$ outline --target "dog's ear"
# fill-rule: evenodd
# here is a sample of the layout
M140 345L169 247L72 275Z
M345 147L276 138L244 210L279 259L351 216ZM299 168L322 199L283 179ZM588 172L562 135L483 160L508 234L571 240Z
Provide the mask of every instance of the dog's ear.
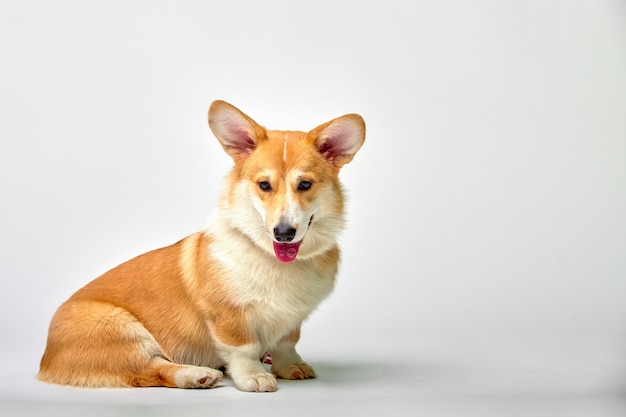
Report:
M319 152L335 166L339 168L351 161L364 142L365 138L365 123L362 117L357 114L349 114L337 118L321 125L309 132L308 136L313 141Z
M227 153L234 159L238 159L246 156L253 152L256 148L259 141L265 139L266 135L264 128L259 125L253 120L231 104L220 100L216 100L211 104L208 114L208 122L212 131Z

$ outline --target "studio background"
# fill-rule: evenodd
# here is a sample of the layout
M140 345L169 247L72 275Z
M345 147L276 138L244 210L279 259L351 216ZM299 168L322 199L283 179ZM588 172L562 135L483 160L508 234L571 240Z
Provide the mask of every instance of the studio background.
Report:
M336 290L305 323L300 352L323 372L309 387L287 383L272 402L307 398L311 403L400 407L411 412L511 415L566 412L570 415L623 415L626 376L626 7L622 1L322 1L308 2L268 1L0 1L0 225L1 368L0 403L7 410L51 410L66 414L81 405L150 407L152 398L174 395L173 404L185 404L191 394L194 406L227 404L237 394L232 387L199 394L92 393L46 386L34 380L52 314L74 291L110 268L141 253L167 245L201 228L214 206L231 161L208 129L206 111L214 99L227 100L268 128L307 130L344 113L361 113L367 124L366 144L340 175L348 194L348 226L342 237L343 261Z

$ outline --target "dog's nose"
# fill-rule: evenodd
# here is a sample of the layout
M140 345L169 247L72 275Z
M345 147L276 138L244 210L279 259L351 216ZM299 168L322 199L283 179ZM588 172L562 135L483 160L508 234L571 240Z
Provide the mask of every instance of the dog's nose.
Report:
M273 231L275 237L278 242L291 242L296 234L296 230L292 225L282 223L275 227Z

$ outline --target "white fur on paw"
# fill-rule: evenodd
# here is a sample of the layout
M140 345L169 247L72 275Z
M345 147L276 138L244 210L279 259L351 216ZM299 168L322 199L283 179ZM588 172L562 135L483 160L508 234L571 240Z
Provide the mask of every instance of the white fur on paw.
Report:
M215 369L204 367L200 367L188 365L183 367L176 372L175 379L176 385L180 388L210 388L214 386L222 379L223 375L221 371Z
M277 387L277 380L272 374L268 373L258 373L260 374L249 375L245 375L238 378L234 381L237 388L242 391L251 392L272 392L276 391Z
M300 363L283 366L272 366L272 372L280 378L285 379L301 379L315 378L316 375L312 367L308 364L304 362L300 362Z

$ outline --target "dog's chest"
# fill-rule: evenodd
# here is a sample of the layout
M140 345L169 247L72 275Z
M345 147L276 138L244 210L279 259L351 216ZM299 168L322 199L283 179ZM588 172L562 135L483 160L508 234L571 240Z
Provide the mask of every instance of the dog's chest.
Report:
M281 315L301 317L308 314L332 291L334 284L334 271L323 273L316 269L312 261L302 262L286 265L266 264L259 260L253 267L239 267L230 271L229 282L233 287L236 300L234 300L238 305L253 306L271 315L271 311Z
M300 324L330 293L334 286L336 268L322 272L317 268L314 260L306 261L297 261L291 264L278 264L274 262L268 262L257 258L255 263L245 262L240 262L230 268L227 274L226 280L231 290L232 297L231 301L245 309L249 320L264 344L272 345L280 338Z

